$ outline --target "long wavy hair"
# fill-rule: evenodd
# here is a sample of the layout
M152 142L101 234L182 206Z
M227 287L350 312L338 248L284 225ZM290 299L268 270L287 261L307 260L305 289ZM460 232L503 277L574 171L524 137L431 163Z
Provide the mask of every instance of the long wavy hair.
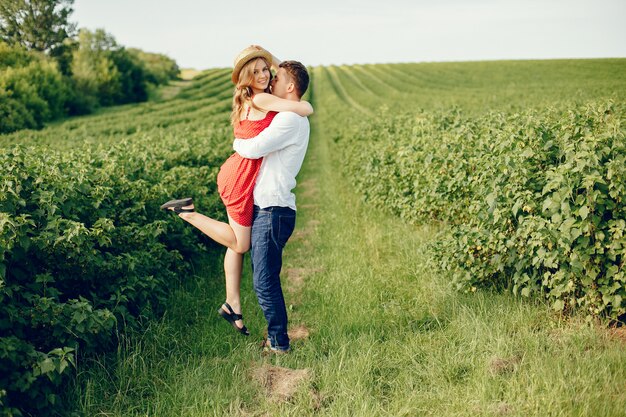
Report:
M254 58L245 64L240 71L238 81L233 94L232 112L230 117L232 126L236 126L241 120L244 105L247 104L256 109L260 109L254 105L252 98L254 94L252 87L254 76L254 67L257 59L262 59L269 69L271 65L263 58ZM270 91L268 83L268 87L263 91L269 93ZM270 70L270 83L273 77Z

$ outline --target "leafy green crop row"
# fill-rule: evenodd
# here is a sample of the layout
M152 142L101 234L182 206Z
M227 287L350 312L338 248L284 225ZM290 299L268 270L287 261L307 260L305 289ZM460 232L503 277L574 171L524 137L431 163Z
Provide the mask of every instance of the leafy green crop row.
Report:
M537 293L548 297L556 310L582 308L592 316L605 315L616 318L626 312L626 277L624 269L626 249L626 130L623 126L626 106L609 103L595 103L568 111L531 112L511 115L492 114L470 120L454 112L387 116L377 124L361 130L359 145L347 153L347 167L359 190L367 200L413 222L423 222L429 219L443 221L453 225L451 234L445 236L437 248L442 267L452 270L458 289L473 290L476 286L493 285L508 286L526 296Z
M450 271L457 289L473 291L482 286L506 287L523 296L547 297L556 311L582 311L590 317L602 316L618 319L626 313L626 277L623 264L626 256L626 143L624 123L626 107L622 97L608 92L625 82L623 76L612 79L602 77L626 61L612 61L584 61L582 67L599 68L598 75L581 84L573 83L582 76L569 67L569 77L543 91L542 101L552 105L525 105L529 100L523 88L509 89L510 104L479 110L506 86L491 77L503 65L491 62L492 71L467 71L457 64L435 64L449 71L438 80L430 74L431 65L411 65L412 71L399 72L407 66L381 66L318 68L314 76L318 84L317 117L323 117L327 130L332 132L346 174L367 201L413 223L436 221L446 223L434 252L442 268ZM431 84L420 92L408 81L422 76L429 77ZM461 94L471 85L485 84L470 97ZM540 77L524 86L531 91L546 82ZM564 91L578 90L579 101L564 96ZM435 110L426 111L419 105L438 102ZM551 64L555 74L564 71L556 62ZM512 72L508 79L521 78L520 73ZM380 89L388 88L390 95L383 95ZM528 67L526 63L519 63L520 71ZM550 63L539 63L538 67L550 67ZM457 70L467 77L464 83ZM492 78L493 84L482 82Z
M168 119L163 117L124 115L122 108L116 122L101 124L100 131L88 128L94 140L88 145L67 139L71 145L56 144L62 151L43 145L35 146L15 145L6 147L0 155L0 343L0 415L22 412L40 415L54 413L58 395L78 354L97 352L114 345L116 332L135 327L158 315L170 289L178 284L190 270L189 258L202 253L210 242L207 238L198 242L198 234L172 215L158 209L163 202L175 197L192 196L204 213L221 219L225 217L215 187L216 170L230 152L232 135L226 112L217 107L212 115L221 115L223 123L193 124L179 123L177 129L151 128ZM147 133L139 129L128 135L113 135L98 146L92 145L118 124L133 125L133 120L145 124ZM64 125L33 133L41 144L64 142ZM28 131L11 136L28 143ZM181 100L169 102L173 114ZM97 122L98 116L91 116L84 120ZM110 111L100 117L111 118Z

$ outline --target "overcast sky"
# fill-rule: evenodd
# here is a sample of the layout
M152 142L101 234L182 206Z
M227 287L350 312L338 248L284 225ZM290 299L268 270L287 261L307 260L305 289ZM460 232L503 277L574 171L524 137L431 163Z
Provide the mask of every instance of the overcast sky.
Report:
M202 69L218 67L230 67L236 54L250 43L262 45L281 59L296 59L308 65L511 59L626 57L626 0L324 0L292 1L162 0L75 0L71 21L90 29L103 28L122 45L165 54L176 60L180 67Z

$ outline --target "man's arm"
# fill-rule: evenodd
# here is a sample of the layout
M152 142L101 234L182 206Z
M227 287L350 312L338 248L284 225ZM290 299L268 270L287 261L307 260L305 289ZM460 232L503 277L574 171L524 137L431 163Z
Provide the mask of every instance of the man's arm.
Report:
M292 144L297 137L299 126L297 122L298 115L290 112L283 112L276 115L269 126L254 138L246 139L235 139L233 145L233 149L240 155L245 158L252 159L257 159L265 156L270 153L284 148Z

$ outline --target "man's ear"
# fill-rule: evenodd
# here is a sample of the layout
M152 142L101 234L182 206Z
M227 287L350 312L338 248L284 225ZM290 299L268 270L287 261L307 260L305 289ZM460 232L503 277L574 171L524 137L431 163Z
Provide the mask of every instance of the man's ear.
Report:
M290 82L287 87L287 91L288 93L292 93L295 89L295 84L292 82Z

